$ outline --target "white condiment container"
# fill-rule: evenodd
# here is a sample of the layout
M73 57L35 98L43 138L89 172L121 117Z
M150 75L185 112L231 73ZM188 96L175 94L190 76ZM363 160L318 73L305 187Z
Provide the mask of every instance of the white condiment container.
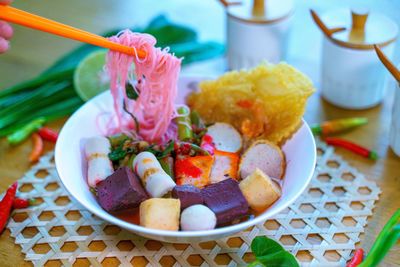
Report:
M395 89L395 93L394 97L392 117L390 130L390 134L389 143L395 154L400 157L400 69L396 68L394 64L390 61L379 46L374 46L377 56L390 73L391 73L397 82Z
M373 45L379 45L388 57L392 57L398 32L398 25L382 14L364 11L360 12L351 12L347 8L326 13L321 19L326 26L326 30L320 25L321 30L325 33L323 42L322 57L322 82L321 86L322 92L322 96L329 102L339 107L351 109L364 109L372 107L378 104L383 100L387 85L387 76L383 67L380 63L376 56Z
M293 0L244 0L240 3L230 4L225 1L220 1L226 5L227 21L227 56L229 69L238 69L254 67L264 60L274 63L278 63L279 61L283 60L286 49L293 11Z
M395 96L393 106L392 119L390 131L390 145L395 154L400 157L400 85L399 82L396 86L395 90Z

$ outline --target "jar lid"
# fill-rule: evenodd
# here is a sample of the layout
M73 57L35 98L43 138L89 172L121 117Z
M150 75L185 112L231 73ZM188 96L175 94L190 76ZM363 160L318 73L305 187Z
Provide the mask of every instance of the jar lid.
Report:
M278 21L291 15L293 8L293 0L244 0L240 3L234 4L227 6L227 14L231 17L244 21L252 23L273 23Z
M328 28L332 29L345 28L343 29L332 33L330 37L333 41L342 46L358 49L373 49L373 45L385 46L396 40L398 33L398 27L396 23L385 15L375 12L370 12L364 8L352 9L354 10L344 9L335 10L325 13L321 18Z

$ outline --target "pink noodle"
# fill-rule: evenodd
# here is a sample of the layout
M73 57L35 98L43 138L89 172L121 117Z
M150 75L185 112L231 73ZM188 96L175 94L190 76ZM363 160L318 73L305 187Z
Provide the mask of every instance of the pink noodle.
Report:
M109 38L114 42L145 51L146 53L146 58L140 59L135 56L131 56L110 50L107 55L107 59L106 68L110 76L110 88L114 101L114 105L117 121L117 129L109 129L110 132L120 131L125 132L135 130L135 125L134 120L123 109L123 103L125 102L127 110L135 116L139 123L139 132L135 134L146 141L162 143L176 138L176 125L171 121L176 115L174 102L177 95L177 82L181 64L181 60L168 53L168 49L155 48L156 40L153 36L147 34L133 33L127 29L116 36ZM133 84L134 77L132 67L133 62L135 65L135 71L136 79L142 81L135 86L139 92L139 97L135 100L130 99L126 96L125 85L127 81Z

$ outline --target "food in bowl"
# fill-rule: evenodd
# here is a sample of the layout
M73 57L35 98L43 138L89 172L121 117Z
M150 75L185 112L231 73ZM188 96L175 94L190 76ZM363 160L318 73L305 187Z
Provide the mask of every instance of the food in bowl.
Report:
M275 65L265 63L251 70L228 73L215 80L200 83L199 90L191 94L186 105L176 105L177 85L181 61L164 50L154 47L156 41L152 36L126 31L112 38L116 42L146 51L146 57L141 59L112 51L108 53L106 68L110 76L115 115L107 126L105 136L94 136L86 140L84 150L87 167L87 181L102 208L116 216L147 228L174 231L202 231L235 224L258 215L275 203L281 195L281 186L287 164L281 146L300 125L306 101L314 89L308 78L292 67L283 63Z

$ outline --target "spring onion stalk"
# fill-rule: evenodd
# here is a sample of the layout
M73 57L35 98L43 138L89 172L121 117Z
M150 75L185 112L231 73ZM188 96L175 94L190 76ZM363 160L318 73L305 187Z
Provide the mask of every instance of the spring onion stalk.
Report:
M1 115L4 117L1 117L0 122L0 129L18 122L18 118L22 118L28 114L34 113L36 110L40 110L46 107L55 103L59 103L71 97L71 93L70 95L69 92L62 92L51 98L44 98L43 100L39 100L29 104L29 105L24 106L18 110L16 110L7 115Z
M50 122L63 117L69 115L75 111L83 103L78 97L74 97L65 101L61 103L57 103L35 112L26 116L22 119L17 120L14 124L4 129L0 129L0 138L11 134L16 131L23 126L36 118L41 117L45 118L46 122Z
M22 142L27 138L34 132L41 128L45 122L45 118L41 117L34 120L22 127L18 130L12 134L7 137L7 139L9 144L14 145L18 144Z
M0 90L0 98L2 98L9 95L39 87L43 85L47 84L51 82L63 81L68 79L71 80L74 72L73 68L59 72L50 74L45 74L41 75L38 77L33 79L16 85L2 90Z
M34 91L30 94L24 97L17 102L5 108L0 111L0 118L5 115L13 112L22 108L31 108L32 104L41 105L44 100L49 101L52 97L58 93L65 93L67 92L73 95L75 94L72 88L72 84L68 81L63 81L65 82L55 83L57 84L51 83L43 86ZM33 108L30 109L33 110Z
M384 227L378 236L370 251L364 261L358 266L361 267L371 267L378 266L379 262L383 259L392 246L399 240L400 236L400 209L398 209L389 220Z
M202 127L203 127L202 122L200 116L198 112L194 110L193 109L190 113L190 117L191 121L192 124L199 128Z
M184 141L188 141L192 139L193 137L193 133L191 125L190 112L188 108L184 106L177 109L177 112L180 116L176 117L175 121L178 127L178 136L179 140Z

